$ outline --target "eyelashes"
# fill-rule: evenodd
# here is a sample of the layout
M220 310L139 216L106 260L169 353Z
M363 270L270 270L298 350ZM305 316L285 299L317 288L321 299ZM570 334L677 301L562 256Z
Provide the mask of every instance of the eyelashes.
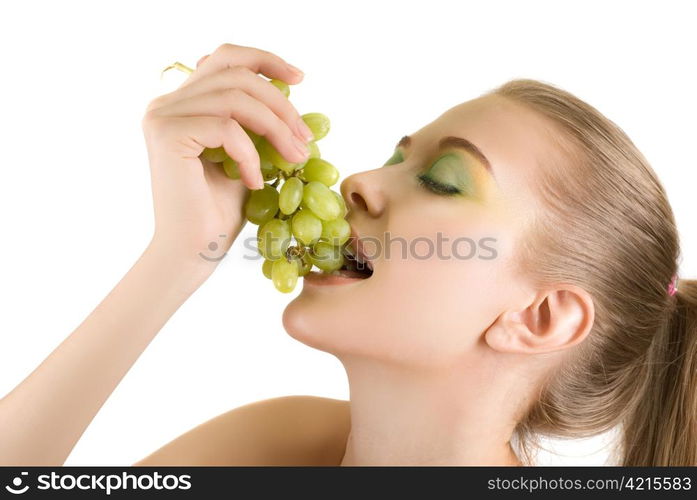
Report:
M429 177L425 174L421 174L417 176L417 180L420 186L422 186L438 194L446 195L450 196L455 195L462 194L461 190L455 186L444 184L437 181Z

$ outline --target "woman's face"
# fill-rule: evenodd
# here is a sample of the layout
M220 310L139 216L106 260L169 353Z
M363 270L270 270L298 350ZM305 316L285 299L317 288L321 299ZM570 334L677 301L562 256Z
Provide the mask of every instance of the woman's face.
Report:
M346 177L340 188L350 210L347 217L373 267L373 276L327 284L324 280L305 278L302 291L287 307L282 320L289 335L313 347L341 356L361 356L413 366L437 368L475 361L476 350L484 332L505 310L514 308L525 287L512 265L516 242L536 205L529 188L541 159L553 153L546 132L550 128L541 116L502 97L488 96L459 104L401 142L385 165ZM460 146L464 141L448 138L440 150L441 141L449 137L467 139L488 159Z

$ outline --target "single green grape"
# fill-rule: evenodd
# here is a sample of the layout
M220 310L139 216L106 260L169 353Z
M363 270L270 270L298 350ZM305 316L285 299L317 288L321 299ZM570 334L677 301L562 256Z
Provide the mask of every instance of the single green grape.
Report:
M303 196L303 200L308 208L318 217L323 220L332 220L338 217L341 211L341 207L330 189L325 185L317 181L310 181L304 187Z
M297 168L303 164L291 163L284 158L268 141L265 137L261 137L257 145L258 152L271 162L274 166L288 174L292 173Z
M278 176L279 170L267 159L260 157L260 166L263 179L267 181L274 179Z
M228 156L223 146L215 148L205 148L199 156L203 158L214 163L219 163L224 161Z
M273 163L269 155L269 146L268 142L264 136L260 136L258 141L255 145L258 154L260 159L260 163L268 162L273 165Z
M278 191L273 187L269 185L265 185L263 189L257 190L253 190L250 194L245 206L245 212L247 219L255 224L262 225L274 217L278 210Z
M266 259L264 259L264 262L262 266L262 271L265 277L269 279L272 279L271 271L272 267L274 261Z
M303 183L298 177L291 177L285 181L280 190L278 204L281 212L288 215L293 214L297 209L303 197Z
M309 159L312 158L320 158L321 154L318 146L315 141L310 141L307 145L309 152Z
M312 267L312 263L309 254L305 253L302 257L296 259L298 266L298 273L301 278L306 275L310 272Z
M300 116L308 127L309 127L313 134L313 140L317 141L326 136L330 129L330 122L328 117L321 113L307 113Z
M344 262L344 258L340 247L334 246L326 242L320 241L313 246L310 258L313 264L320 269L326 272L331 272L340 268Z
M351 232L351 228L348 222L342 218L338 218L336 219L322 222L322 229L321 238L334 246L341 246L350 238Z
M272 79L271 78L270 83L277 87L283 93L286 98L288 98L290 94L290 88L288 84L280 80L276 79Z
M322 231L322 221L314 215L309 209L299 211L292 217L291 222L292 233L296 240L302 244L308 246L316 242L321 237Z
M283 293L289 293L295 288L299 274L299 269L298 264L294 261L297 259L291 259L290 261L284 257L273 262L271 275L273 283L277 290Z
M264 224L259 233L258 242L258 248L261 254L267 259L275 261L283 257L291 241L290 224L284 220L273 218Z
M234 179L240 179L240 173L238 163L233 159L228 157L223 160L223 168L225 173L229 178Z
M339 193L335 191L331 191L332 193L335 197L340 206L340 213L339 217L343 218L344 217L345 217L348 212L348 210L344 199L342 195Z
M328 187L334 185L337 181L339 177L339 172L332 164L327 161L320 158L310 158L303 167L302 175L306 182L316 181L320 182Z

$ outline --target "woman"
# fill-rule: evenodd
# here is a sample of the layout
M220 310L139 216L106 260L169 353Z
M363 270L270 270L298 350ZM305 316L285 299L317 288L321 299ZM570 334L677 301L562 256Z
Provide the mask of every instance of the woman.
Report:
M284 328L297 340L335 355L344 364L350 384L350 402L314 397L281 397L241 407L203 423L140 461L136 465L237 465L241 464L318 465L393 464L530 465L535 435L585 437L619 426L623 432L617 460L624 465L697 465L697 287L694 280L677 280L678 236L664 190L647 162L622 130L592 107L564 91L533 80L516 80L453 108L400 142L386 166L348 177L341 185L355 237L354 248L373 268L371 277L329 279L316 275L305 278L302 292L288 305L283 316ZM102 404L169 317L215 270L217 263L197 256L217 234L238 235L244 222L242 210L248 191L262 186L257 154L241 126L265 136L289 162L303 161L310 134L287 99L257 73L297 85L303 74L272 53L226 43L197 63L197 69L177 90L152 100L142 122L150 159L156 226L151 242L130 271L94 311L34 372L0 402L0 463L6 464L57 465L63 462ZM241 182L230 179L199 156L203 148L222 146L240 164ZM410 244L404 253L391 246L397 237ZM475 242L473 253L453 243Z

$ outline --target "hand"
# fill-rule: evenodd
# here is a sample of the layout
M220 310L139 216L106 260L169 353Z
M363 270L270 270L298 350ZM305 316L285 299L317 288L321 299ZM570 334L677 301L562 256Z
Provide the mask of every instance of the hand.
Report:
M199 252L206 252L209 243L216 242L218 256L228 250L245 223L243 207L250 189L263 188L259 157L253 144L242 127L265 137L286 160L295 163L304 162L308 155L305 145L313 135L302 121L298 112L280 90L257 73L292 84L302 82L302 73L272 53L254 48L229 44L223 44L211 54L201 59L196 69L182 85L174 91L156 98L150 102L142 122L150 164L155 218L153 241L186 258L198 259ZM214 148L222 146L229 156L238 162L241 180L227 178L220 166L198 157L204 148Z

